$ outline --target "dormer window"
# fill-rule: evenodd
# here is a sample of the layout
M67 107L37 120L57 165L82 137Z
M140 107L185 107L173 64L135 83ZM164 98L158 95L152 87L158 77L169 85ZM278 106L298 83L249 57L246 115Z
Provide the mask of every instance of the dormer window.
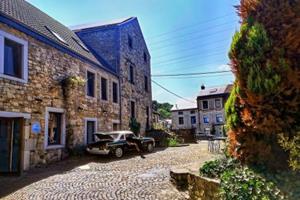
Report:
M50 29L49 27L45 26L46 29L54 36L61 42L67 45L69 44L64 40L62 36L61 36L56 32Z
M77 39L73 37L71 38L84 50L88 52L89 52L89 49L84 45L82 41Z
M132 37L128 35L128 45L131 50L133 48L133 44Z

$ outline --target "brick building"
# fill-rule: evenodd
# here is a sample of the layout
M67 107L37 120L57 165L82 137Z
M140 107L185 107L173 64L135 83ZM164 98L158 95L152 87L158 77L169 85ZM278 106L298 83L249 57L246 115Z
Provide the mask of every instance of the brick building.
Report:
M151 124L151 112L149 108L151 104L150 57L143 36L136 18L130 18L116 23L89 28L74 32L50 17L24 0L1 0L0 5L0 159L0 173L18 173L38 164L44 164L62 159L74 148L81 147L93 141L92 133L96 131L110 131L118 129L128 129L130 117L135 117L142 125L142 134ZM110 27L118 31L112 35L99 31L94 34L99 34L96 40L85 35L86 32L97 30L106 27ZM117 48L110 48L109 45L115 45Z

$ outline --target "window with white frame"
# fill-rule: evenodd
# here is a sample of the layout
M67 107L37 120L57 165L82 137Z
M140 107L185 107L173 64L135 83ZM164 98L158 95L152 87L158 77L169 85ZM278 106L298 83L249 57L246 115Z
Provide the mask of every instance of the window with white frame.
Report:
M0 30L0 77L9 79L22 82L27 84L28 78L28 42L15 36Z
M178 119L179 125L183 125L184 123L184 118L183 117L179 117Z
M209 117L207 116L203 116L203 122L206 124L210 123L209 122Z
M221 114L216 114L216 122L218 123L222 123L223 121L223 115Z
M202 103L202 109L206 110L207 108L208 110L208 101L207 100L203 100Z
M219 98L217 99L215 99L215 108L222 108L221 99Z
M45 147L48 148L64 147L65 143L65 116L64 109L56 108L46 108L45 127Z
M86 88L86 95L90 97L95 97L95 91L96 87L95 86L95 82L96 76L94 72L88 71L87 70L86 77L87 81Z

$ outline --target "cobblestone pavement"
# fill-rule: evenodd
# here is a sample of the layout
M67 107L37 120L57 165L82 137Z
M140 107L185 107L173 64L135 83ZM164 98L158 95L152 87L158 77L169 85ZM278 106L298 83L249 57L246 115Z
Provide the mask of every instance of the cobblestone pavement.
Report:
M19 200L24 199L99 199L107 200L128 199L164 199L168 200L177 199L188 199L187 193L177 191L169 180L169 170L174 167L183 167L198 162L199 165L205 161L215 157L207 152L207 143L203 143L182 147L168 148L163 150L159 149L154 153L146 155L146 159L143 159L136 155L127 155L121 160L110 158L89 157L79 158L74 158L51 165L46 168L33 170L29 172L21 177L9 178L0 178L1 190L15 189L7 196L3 199Z

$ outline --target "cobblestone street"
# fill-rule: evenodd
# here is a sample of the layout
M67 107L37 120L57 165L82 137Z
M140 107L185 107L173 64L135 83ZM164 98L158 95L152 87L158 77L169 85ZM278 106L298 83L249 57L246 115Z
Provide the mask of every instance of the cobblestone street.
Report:
M8 177L0 178L0 196L8 195L4 199L18 200L25 199L118 199L164 199L168 200L175 199L188 199L187 194L176 190L169 181L169 170L174 167L183 167L187 165L199 163L199 165L205 161L213 158L213 156L207 152L207 143L203 142L199 144L193 144L189 146L163 149L159 149L154 153L146 155L146 160L134 154L125 156L121 161L114 158L87 157L81 158L74 158L51 165L46 168L35 169L25 174L21 177Z

